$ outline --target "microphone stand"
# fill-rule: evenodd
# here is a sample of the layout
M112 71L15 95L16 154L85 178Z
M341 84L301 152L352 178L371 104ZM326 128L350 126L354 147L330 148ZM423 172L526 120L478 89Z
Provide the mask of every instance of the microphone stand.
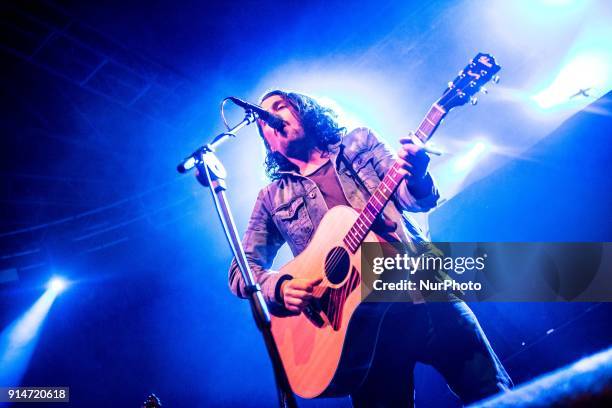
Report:
M196 178L205 187L210 187L216 209L222 223L226 237L239 267L245 287L254 320L264 339L267 351L272 363L280 408L297 408L296 400L291 388L276 344L271 331L271 323L270 314L262 294L260 286L258 285L248 264L226 196L227 185L225 180L227 174L225 169L214 153L217 147L230 137L236 137L235 132L255 121L255 115L252 110L247 110L245 118L237 125L227 131L216 136L211 143L203 145L181 162L177 168L179 172L184 173L194 167L198 170Z

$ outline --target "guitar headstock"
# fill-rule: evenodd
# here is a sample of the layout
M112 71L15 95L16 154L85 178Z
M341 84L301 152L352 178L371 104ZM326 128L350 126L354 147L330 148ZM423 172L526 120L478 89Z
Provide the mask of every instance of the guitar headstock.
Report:
M496 83L500 80L496 74L502 68L496 62L494 57L489 54L478 53L464 69L460 71L457 77L449 84L442 97L438 100L437 104L447 112L454 108L465 104L469 102L475 105L477 100L475 94L481 91L487 93L483 86L490 81Z

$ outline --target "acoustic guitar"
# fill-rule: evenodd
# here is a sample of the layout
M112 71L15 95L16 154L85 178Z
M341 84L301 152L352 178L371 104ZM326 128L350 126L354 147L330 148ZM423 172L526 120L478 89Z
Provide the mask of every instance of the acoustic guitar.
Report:
M304 251L280 269L281 273L287 273L297 278L316 278L322 275L323 281L313 290L314 300L301 314L282 317L272 316L272 332L278 347L292 390L298 395L305 398L346 395L364 381L373 356L380 327L387 305L362 302L361 267L361 243L366 242L380 242L380 238L371 231L373 224L403 179L400 162L394 162L360 213L348 206L336 206L329 210L322 219L310 243ZM454 108L470 102L475 103L474 95L489 81L497 82L497 73L500 69L491 55L479 53L448 86L442 96L431 107L414 134L425 144L431 137L444 117Z

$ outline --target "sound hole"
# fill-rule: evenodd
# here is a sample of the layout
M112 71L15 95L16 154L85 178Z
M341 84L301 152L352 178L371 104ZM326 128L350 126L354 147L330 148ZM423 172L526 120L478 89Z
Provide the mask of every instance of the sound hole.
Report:
M333 284L339 284L345 279L350 269L350 261L348 253L343 247L336 247L329 252L326 258L325 265L325 273L329 281Z

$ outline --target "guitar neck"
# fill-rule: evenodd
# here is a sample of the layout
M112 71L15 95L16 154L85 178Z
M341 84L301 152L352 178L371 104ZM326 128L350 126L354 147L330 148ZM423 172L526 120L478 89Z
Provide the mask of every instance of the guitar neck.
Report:
M355 253L371 229L374 222L383 210L390 198L404 178L400 170L402 166L398 158L387 172L385 176L375 191L371 196L359 216L346 235L343 240L344 243L351 252ZM426 143L431 137L444 117L446 113L436 102L431 108L420 124L415 134L423 143Z

